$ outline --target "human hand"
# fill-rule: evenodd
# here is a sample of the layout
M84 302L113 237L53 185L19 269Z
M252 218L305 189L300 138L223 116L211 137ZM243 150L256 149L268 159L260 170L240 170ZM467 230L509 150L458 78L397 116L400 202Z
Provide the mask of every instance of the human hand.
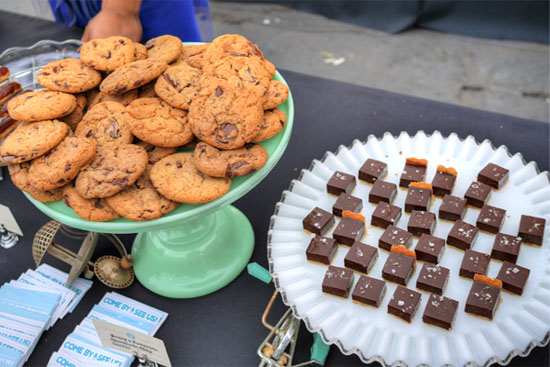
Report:
M93 39L104 38L117 35L129 37L133 42L140 42L142 35L142 26L137 14L125 12L120 12L104 8L94 17L88 22L81 40L85 42Z

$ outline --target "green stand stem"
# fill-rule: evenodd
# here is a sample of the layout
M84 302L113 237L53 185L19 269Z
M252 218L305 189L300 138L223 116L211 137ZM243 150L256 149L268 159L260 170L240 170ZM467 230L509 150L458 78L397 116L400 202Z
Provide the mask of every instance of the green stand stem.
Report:
M166 229L140 233L136 237L133 245L132 254L134 261L133 269L137 278L146 288L159 295L174 298L191 298L206 295L221 289L237 277L249 262L254 246L254 235L252 227L245 215L233 206L228 206L209 215Z

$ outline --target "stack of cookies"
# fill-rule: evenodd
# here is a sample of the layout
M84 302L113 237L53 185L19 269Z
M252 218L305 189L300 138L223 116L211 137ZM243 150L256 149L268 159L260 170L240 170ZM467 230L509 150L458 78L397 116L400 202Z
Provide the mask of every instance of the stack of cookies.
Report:
M81 47L81 59L65 59L52 62L42 68L36 79L46 90L22 92L9 100L7 106L10 118L18 121L17 127L0 142L0 161L7 164L14 184L37 200L46 202L61 200L85 220L107 221L121 216L138 221L155 219L174 209L181 203L199 204L209 202L223 196L231 187L231 178L249 174L264 166L268 158L268 152L259 143L282 131L286 123L286 116L277 106L286 100L290 90L282 83L272 79L276 68L266 59L256 45L239 35L223 35L211 43L183 47L178 37L166 35L151 40L143 45L121 36L92 40Z

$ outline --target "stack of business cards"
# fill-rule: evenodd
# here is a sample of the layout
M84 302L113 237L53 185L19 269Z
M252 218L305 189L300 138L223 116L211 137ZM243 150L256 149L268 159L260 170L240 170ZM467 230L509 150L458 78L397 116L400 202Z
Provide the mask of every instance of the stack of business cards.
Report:
M92 320L97 319L128 328L153 336L165 321L168 315L167 313L129 298L113 292L108 292L102 299L90 312L85 318L63 342L60 349L51 356L47 367L85 366L108 366L125 367L130 365L134 359L134 356L103 347L94 327Z
M91 286L91 282L80 278L70 289L63 287L69 275L47 265L42 265L36 270L29 270L21 275L19 279L5 284L0 288L0 366L22 366L26 361L34 349L43 331L48 329L58 320L74 309L82 297Z

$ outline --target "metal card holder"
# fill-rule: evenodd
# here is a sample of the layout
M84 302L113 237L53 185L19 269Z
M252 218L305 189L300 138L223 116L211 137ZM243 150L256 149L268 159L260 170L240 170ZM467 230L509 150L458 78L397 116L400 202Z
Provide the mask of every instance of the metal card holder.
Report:
M331 346L324 343L319 334L314 334L314 343L311 348L311 360L294 365L292 362L295 350L301 321L295 317L291 309L289 308L275 326L267 322L267 318L277 297L279 292L275 290L262 315L261 321L264 326L271 331L257 349L257 353L261 360L259 367L297 367L306 366L314 364L323 366ZM271 276L268 270L255 263L250 263L247 268L249 274L266 283L271 283Z

